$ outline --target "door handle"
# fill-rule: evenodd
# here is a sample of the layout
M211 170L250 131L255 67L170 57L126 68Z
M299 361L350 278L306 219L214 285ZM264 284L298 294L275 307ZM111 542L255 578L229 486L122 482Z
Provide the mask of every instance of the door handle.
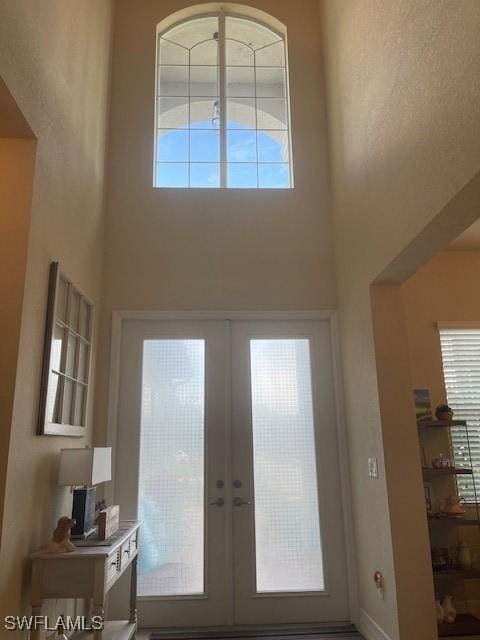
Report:
M250 505L253 503L250 501L246 501L244 500L240 497L235 497L233 501L234 506L241 507L239 506L246 505Z
M214 501L209 503L210 506L216 506L221 507L225 504L225 500L221 497L219 497Z

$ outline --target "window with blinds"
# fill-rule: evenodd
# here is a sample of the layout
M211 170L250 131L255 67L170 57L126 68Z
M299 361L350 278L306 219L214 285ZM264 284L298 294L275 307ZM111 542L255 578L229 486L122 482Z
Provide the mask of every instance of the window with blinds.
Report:
M448 403L454 412L455 419L466 420L468 427L468 437L466 427L452 427L451 431L454 459L457 467L468 467L472 465L474 472L473 476L458 476L458 488L460 497L465 498L467 502L475 502L475 486L478 494L480 487L480 322L477 327L467 327L439 326L444 375ZM470 452L472 459L470 463Z

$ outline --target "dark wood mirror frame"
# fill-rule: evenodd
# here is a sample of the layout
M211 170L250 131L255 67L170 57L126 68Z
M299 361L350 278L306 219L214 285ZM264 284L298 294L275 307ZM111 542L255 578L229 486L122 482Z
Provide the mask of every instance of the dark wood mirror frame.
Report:
M37 435L52 435L81 437L85 434L87 399L89 383L92 335L93 304L61 270L58 262L51 262L50 269L45 334L37 430Z

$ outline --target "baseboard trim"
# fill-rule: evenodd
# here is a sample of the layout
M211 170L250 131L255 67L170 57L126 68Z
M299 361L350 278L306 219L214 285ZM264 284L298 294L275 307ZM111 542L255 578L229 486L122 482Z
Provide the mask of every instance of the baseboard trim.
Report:
M365 610L361 608L359 614L359 618L357 626L358 630L364 635L366 640L390 640L389 636L384 632L381 628L371 617Z
M188 629L184 628L162 629L151 632L149 640L275 640L282 638L286 640L319 640L323 638L327 640L337 638L341 640L348 638L361 640L355 626L350 623L337 623L333 623L266 625L242 625L230 627L216 627Z

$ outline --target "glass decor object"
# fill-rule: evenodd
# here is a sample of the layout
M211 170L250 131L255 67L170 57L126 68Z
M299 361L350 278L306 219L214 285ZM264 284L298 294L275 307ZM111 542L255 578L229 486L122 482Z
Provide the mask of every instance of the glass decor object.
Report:
M308 339L253 339L250 343L254 474L256 567L256 588L258 593L324 591L324 578L319 513L310 355L310 343Z
M87 398L89 383L93 304L60 269L58 262L52 262L50 266L46 327L45 333L37 433L39 435L83 436L85 431Z
M202 594L204 590L204 515L205 379L205 341L200 339L148 339L143 342L143 357L139 473L139 518L142 522L138 586L139 596L168 596Z
M221 12L215 15L197 16L177 24L157 35L157 78L155 135L154 186L176 188L291 188L293 184L291 154L287 59L284 35L257 21Z

